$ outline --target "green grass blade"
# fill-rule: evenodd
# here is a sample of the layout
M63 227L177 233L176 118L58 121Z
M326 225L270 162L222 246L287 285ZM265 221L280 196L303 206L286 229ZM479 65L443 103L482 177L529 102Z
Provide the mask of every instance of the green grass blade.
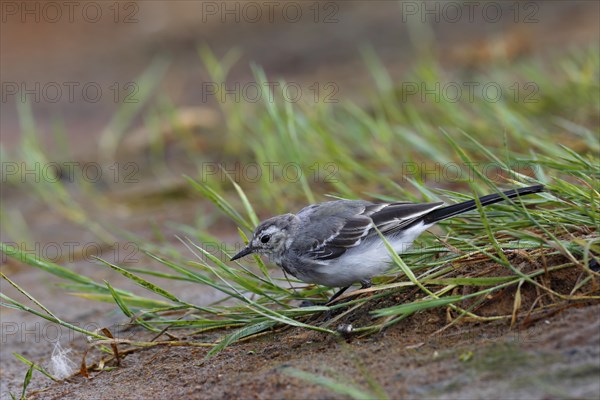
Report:
M60 380L52 375L45 369L39 365L27 359L23 356L17 353L12 353L14 357L26 364L29 365L30 369L34 369L38 371L50 379L56 382L60 381ZM24 390L23 395L25 392L25 388L24 386Z
M284 368L282 371L287 375L306 381L307 383L320 385L336 393L358 400L371 400L380 397L370 392L367 392L362 389L344 382L339 382L329 378L293 368Z
M249 325L223 337L216 346L211 349L204 358L204 362L205 362L216 355L228 346L233 343L248 336L250 336L262 332L271 328L275 325L275 322L270 320L265 321Z

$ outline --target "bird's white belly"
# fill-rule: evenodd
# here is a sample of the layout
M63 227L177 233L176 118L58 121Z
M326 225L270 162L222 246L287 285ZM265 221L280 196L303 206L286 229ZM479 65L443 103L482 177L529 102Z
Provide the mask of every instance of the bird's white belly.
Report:
M370 279L371 277L383 274L392 267L392 258L387 248L382 240L376 239L347 250L343 255L336 259L316 264L310 271L304 271L304 277L298 277L306 281L332 287L341 287L348 286L354 283ZM410 248L414 239L432 225L419 224L403 232L399 235L386 238L397 254L401 254Z

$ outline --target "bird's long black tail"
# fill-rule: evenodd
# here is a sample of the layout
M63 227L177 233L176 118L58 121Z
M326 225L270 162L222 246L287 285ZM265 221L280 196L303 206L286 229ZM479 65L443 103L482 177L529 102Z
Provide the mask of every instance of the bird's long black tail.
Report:
M471 200L437 209L424 216L422 220L426 225L434 223L462 213L476 209L477 205L475 200ZM543 185L537 185L533 186L510 190L503 192L504 196L497 194L492 194L481 197L479 200L482 206L490 205L504 200L507 198L512 198L541 192L545 189Z

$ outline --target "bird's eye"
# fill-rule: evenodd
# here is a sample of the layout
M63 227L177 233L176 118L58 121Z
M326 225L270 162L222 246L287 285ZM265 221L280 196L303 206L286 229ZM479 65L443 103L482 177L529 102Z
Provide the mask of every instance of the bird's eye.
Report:
M269 242L270 238L270 235L265 235L261 237L260 240L262 243L266 243Z

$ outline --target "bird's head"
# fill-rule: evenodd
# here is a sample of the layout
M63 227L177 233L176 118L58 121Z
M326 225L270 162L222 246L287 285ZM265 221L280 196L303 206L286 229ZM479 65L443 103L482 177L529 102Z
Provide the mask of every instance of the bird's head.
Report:
M296 217L294 214L284 214L267 219L259 224L253 234L252 238L247 246L231 258L231 261L238 259L252 253L271 255L279 256L284 251L292 223Z

